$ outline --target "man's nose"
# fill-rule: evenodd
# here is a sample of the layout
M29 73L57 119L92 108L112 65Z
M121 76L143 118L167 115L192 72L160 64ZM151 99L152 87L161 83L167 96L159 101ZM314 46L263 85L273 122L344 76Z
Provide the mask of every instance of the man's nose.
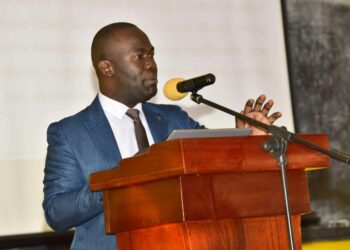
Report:
M155 70L157 69L157 65L154 59L155 58L149 58L146 62L145 67L146 65L146 68L151 70Z

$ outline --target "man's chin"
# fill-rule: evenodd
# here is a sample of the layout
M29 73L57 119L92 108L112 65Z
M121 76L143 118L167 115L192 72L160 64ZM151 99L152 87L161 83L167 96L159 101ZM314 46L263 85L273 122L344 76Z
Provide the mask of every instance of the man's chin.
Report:
M154 97L157 93L158 91L157 87L156 87L149 92L147 93L149 94L145 95L144 101L147 101Z

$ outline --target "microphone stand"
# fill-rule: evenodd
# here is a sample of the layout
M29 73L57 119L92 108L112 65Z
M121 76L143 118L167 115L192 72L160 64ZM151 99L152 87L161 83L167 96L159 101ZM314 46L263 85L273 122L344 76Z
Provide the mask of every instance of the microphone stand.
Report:
M286 156L288 141L292 141L303 145L319 152L326 154L332 158L350 165L350 155L335 149L331 149L329 150L312 143L299 137L295 133L290 132L284 127L277 127L279 126L265 124L242 114L227 108L205 99L194 91L191 95L191 100L199 104L202 103L219 110L232 115L248 123L253 126L258 127L265 130L273 136L262 145L263 149L268 152L277 160L277 163L280 167L284 199L285 209L285 213L287 221L288 234L290 249L294 250L294 239L289 206L288 191L286 176L286 167L287 163Z

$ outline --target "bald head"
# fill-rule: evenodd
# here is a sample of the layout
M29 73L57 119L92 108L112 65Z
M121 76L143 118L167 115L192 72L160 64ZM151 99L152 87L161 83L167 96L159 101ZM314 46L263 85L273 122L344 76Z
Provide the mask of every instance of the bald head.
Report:
M109 57L110 50L109 46L112 42L116 42L118 39L118 35L123 31L139 29L136 25L129 23L123 22L119 22L117 23L113 23L106 26L100 29L96 34L93 40L91 48L91 56L93 65L96 71L97 72L98 72L97 67L99 61L106 59Z
M146 101L155 95L157 91L157 66L154 57L154 48L146 34L135 25L128 23L114 23L104 27L98 31L93 40L91 51L92 61L99 81L99 85L101 93L108 97L131 107L135 106L137 103Z

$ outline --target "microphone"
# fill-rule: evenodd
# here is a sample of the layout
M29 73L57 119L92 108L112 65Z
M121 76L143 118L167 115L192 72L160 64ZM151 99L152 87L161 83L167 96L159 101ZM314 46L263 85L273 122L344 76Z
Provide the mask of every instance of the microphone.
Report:
M163 92L166 97L171 100L179 100L185 97L188 93L189 92L195 92L208 85L212 85L215 81L215 77L213 74L209 73L209 74L204 75L186 80L182 78L174 78L166 82L166 83L163 89Z

